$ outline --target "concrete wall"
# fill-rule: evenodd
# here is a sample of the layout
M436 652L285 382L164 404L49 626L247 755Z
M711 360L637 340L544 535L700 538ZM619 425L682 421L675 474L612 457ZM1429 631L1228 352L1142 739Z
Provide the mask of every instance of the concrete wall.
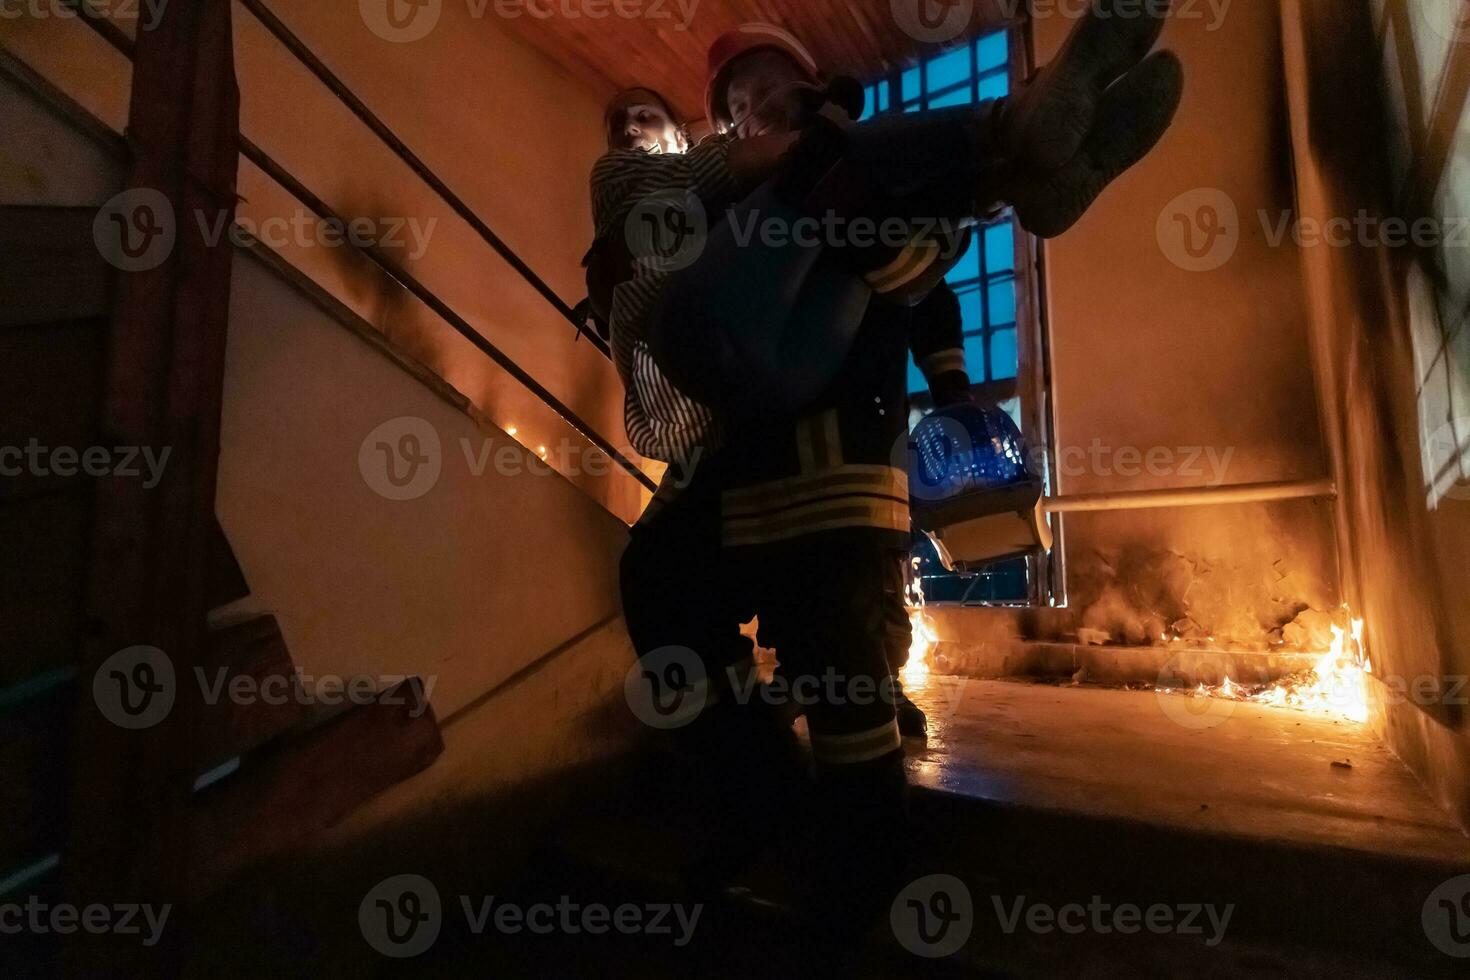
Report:
M1275 246L1256 214L1282 215L1292 204L1275 1L1235 0L1219 17L1205 4L1194 4L1167 26L1162 43L1182 56L1187 88L1176 124L1146 161L1112 185L1075 230L1045 246L1045 296L1050 334L1058 488L1062 495L1306 479L1325 475L1297 256L1289 238ZM1106 631L1114 642L1157 643L1163 631L1224 646L1258 648L1282 641L1281 628L1307 607L1331 611L1339 604L1329 505L1301 502L1072 515L1063 520L1070 609L1034 618L1030 632L1059 637L1083 626ZM1206 268L1189 260L1179 219L1194 220L1201 203L1234 207L1220 240L1229 258ZM1054 12L1034 19L1037 63L1050 60L1075 22Z
M1463 436L1445 438L1466 412L1470 375L1464 319L1469 252L1455 247L1420 251L1367 242L1346 248L1303 249L1323 407L1342 495L1337 514L1346 548L1344 566L1349 601L1363 618L1373 670L1374 725L1438 798L1470 828L1470 720L1465 707L1470 669L1470 606L1464 599L1470 575L1470 512L1463 474ZM1454 5L1412 2L1369 5L1320 0L1294 0L1283 7L1301 211L1319 221L1365 212L1375 221L1394 216L1463 222L1469 138L1463 116L1469 49L1452 43Z

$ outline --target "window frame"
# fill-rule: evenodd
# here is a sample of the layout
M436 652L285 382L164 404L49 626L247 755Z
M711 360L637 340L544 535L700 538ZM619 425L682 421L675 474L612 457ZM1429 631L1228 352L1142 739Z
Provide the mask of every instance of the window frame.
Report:
M1040 475L1047 495L1055 492L1049 331L1046 324L1044 280L1045 246L1007 216L979 227L979 278L958 283L956 290L972 285L988 291L993 282L1014 281L1015 323L991 324L988 295L981 298L982 324L978 330L966 328L966 339L983 333L984 371L972 373L972 390L978 399L996 404L1019 398L1020 429L1044 470ZM966 37L963 43L969 52L970 78L930 92L927 68L933 62L960 48L958 44L930 50L865 85L867 100L863 120L882 114L929 110L934 102L970 86L970 104L978 104L983 82L1005 74L1008 92L1014 92L1032 73L1033 34L1030 19L1023 16L1017 20L993 24ZM981 571L958 602L934 602L938 605L1022 607L1066 607L1063 515L1049 514L1054 541L1051 553L1027 557L1028 597L1023 600L983 601L969 599L987 575ZM1010 221L1014 233L1013 268L1007 272L989 273L982 231L1000 220ZM1016 332L1017 369L1015 378L993 378L991 339L997 329L1012 329ZM1008 58L1001 64L981 70L979 49L982 38L1004 31ZM933 407L927 391L909 395L914 408L926 412ZM918 97L904 100L904 78L918 76Z

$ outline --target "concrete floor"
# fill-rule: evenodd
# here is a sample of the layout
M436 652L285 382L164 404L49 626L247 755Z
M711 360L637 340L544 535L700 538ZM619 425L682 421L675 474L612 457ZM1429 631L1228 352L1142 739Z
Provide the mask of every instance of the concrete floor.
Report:
M405 975L429 977L468 975L747 978L979 976L1005 978L1337 977L1346 980L1463 977L1463 964L1431 947L1419 919L1425 895L1449 876L1470 870L1470 841L1433 805L1405 769L1359 725L1253 705L1162 700L1151 692L935 677L909 691L930 712L931 738L907 744L915 792L909 846L913 876L941 873L962 879L974 898L973 934L949 960L922 960L900 946L886 919L848 950L815 946L790 904L806 862L802 832L772 816L770 833L729 888L713 898L696 942L682 950L645 937L447 937ZM680 756L654 753L646 774L605 805L558 830L523 891L615 903L640 896L691 901L681 874L710 817L688 790ZM1021 901L1055 908L1095 899L1111 905L1176 906L1204 903L1233 913L1219 944L1198 934L1007 928L995 909Z
M1470 839L1434 804L1406 768L1364 726L1291 710L1221 700L1207 705L1183 695L933 676L908 692L928 712L931 733L926 745L912 739L908 749L913 784L984 800L1236 837L1342 847L1385 855L1470 864Z

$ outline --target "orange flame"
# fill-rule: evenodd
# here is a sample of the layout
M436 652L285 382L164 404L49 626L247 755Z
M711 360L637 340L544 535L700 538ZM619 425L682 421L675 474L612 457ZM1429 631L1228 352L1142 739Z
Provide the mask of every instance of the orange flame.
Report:
M919 561L916 557L913 561L915 573L907 587L908 611L912 635L908 660L900 673L902 682L908 686L921 685L928 677L931 669L930 656L939 641L932 621L923 610L925 602L921 585L917 573Z
M1195 693L1202 696L1210 696L1342 717L1360 723L1368 721L1369 711L1366 681L1371 668L1362 644L1363 624L1362 619L1351 619L1350 632L1333 625L1331 647L1310 670L1283 678L1262 689L1253 691L1226 678L1222 685L1212 688L1201 684Z

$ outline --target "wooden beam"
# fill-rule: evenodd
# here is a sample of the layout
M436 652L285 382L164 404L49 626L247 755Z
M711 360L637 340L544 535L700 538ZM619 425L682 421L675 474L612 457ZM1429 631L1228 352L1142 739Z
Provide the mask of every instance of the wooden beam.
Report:
M88 641L79 680L72 740L67 842L63 852L63 891L69 904L180 903L187 886L190 806L199 703L192 673L205 648L209 543L214 516L225 347L233 249L227 240L210 244L201 228L234 221L239 113L229 0L167 4L153 29L137 32L127 135L132 158L127 189L165 199L176 236L158 265L116 275L101 425L109 442L171 452L162 480L152 487L112 475L98 480L88 603ZM149 728L127 729L112 724L92 697L92 678L114 652L138 645L155 646L167 656L175 674L177 697L165 719ZM119 936L78 933L69 937L62 970L76 976L171 975L182 966L183 930L171 929L154 950L145 950Z

